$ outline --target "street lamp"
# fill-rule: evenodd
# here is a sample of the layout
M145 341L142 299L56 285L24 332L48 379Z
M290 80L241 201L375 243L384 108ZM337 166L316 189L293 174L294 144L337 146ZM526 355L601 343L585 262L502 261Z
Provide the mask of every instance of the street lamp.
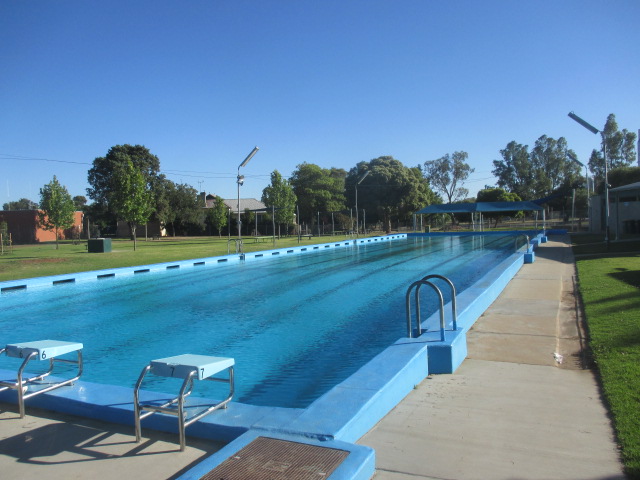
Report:
M370 170L367 170L357 181L355 185L355 199L356 221L356 238L358 237L359 227L358 203L358 190L357 188L360 183L365 179L370 172Z
M606 145L604 132L602 132L572 112L567 115L588 130L595 134L600 133L602 137L602 148L603 154L605 175L604 182L605 204L605 242L609 244L609 216L610 212L609 201L608 168L606 154Z
M238 239L241 240L241 229L240 206L240 187L244 182L244 176L240 176L240 168L245 167L258 151L260 149L256 146L238 167L237 182L237 190L238 194L237 201L237 211L238 235Z
M585 171L586 190L587 196L586 194L587 200L587 208L586 212L590 219L589 210L589 179L587 170L587 166L578 160L576 156L571 152L567 150L566 154L569 159L581 167L584 167Z

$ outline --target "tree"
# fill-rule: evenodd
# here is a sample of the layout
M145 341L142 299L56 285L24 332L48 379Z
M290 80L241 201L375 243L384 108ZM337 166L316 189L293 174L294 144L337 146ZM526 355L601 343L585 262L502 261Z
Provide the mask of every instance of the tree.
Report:
M521 198L517 194L509 192L501 188L486 188L481 190L477 193L477 202L510 202L521 201ZM505 215L509 214L515 216L519 216L523 213L519 211L514 211L512 212L500 212L490 213L488 212L484 213L484 217L488 219L495 219L494 229Z
M250 230L256 218L256 216L254 212L248 208L245 208L243 213L241 215L241 228L243 224L244 225L246 226L246 234L248 235L250 234Z
M7 211L26 210L34 210L38 208L38 205L34 202L26 198L21 198L20 200L13 202L11 201L7 203L3 204L3 210Z
M317 212L335 212L345 209L345 184L346 170L334 168L324 169L314 164L303 163L297 166L290 179L290 183L297 198L301 218L308 218L312 224Z
M494 168L493 173L497 178L497 183L499 187L516 194L523 200L532 200L557 194L567 196L579 181L580 176L579 167L567 157L568 153L574 153L568 149L566 140L562 137L556 139L543 135L537 139L531 152L528 151L528 146L519 144L514 141L510 142L505 149L500 150L503 160L493 160Z
M127 222L129 226L134 242L134 252L137 248L137 240L136 233L137 225L146 223L153 212L153 197L146 179L140 170L136 168L131 160L127 160L116 165L112 173L111 184L114 190L109 193L110 201L110 205L119 218Z
M65 229L73 227L75 207L73 201L66 188L60 184L55 175L52 181L40 189L40 201L39 222L42 227L47 230L55 230L56 249L59 249L58 237L60 229Z
M617 122L613 113L608 116L603 130L606 147L607 159L609 163L609 168L615 168L630 165L636 161L635 144L636 138L636 134L625 129L619 131Z
M568 149L566 140L562 137L556 140L543 134L536 142L530 156L535 179L534 188L534 194L537 199L555 194L559 194L566 197L570 195L572 190L580 181L580 167L568 158L569 153L575 156L574 152Z
M184 231L190 225L199 225L202 229L203 214L201 205L200 205L196 189L186 184L175 184L175 188L171 191L171 195L169 199L169 207L173 213L173 220L171 223L173 232L173 236L175 236L176 225Z
M271 184L264 188L262 196L262 201L266 207L274 207L275 221L279 228L282 223L286 226L285 231L288 231L288 226L293 219L297 198L290 183L275 169L271 175Z
M469 191L463 187L464 183L474 171L466 162L468 155L465 151L454 152L451 156L447 154L438 159L425 162L424 167L424 175L429 181L431 187L444 195L449 203L467 198Z
M437 198L430 188L427 179L423 177L421 170L417 167L407 168L399 161L390 156L383 156L367 162L361 162L355 167L350 170L345 181L348 200L350 204L355 205L355 189L357 181L368 171L370 172L358 186L358 208L367 210L367 219L382 222L384 230L390 234L392 221L407 221L415 211L434 202Z
M111 207L112 198L116 189L114 172L128 161L139 171L147 184L152 186L160 168L160 160L145 147L140 145L116 145L111 148L105 157L98 157L94 159L92 168L88 172L88 182L90 186L87 190L87 194L94 202L94 221L102 220L104 224L111 222L115 219L114 211ZM102 214L104 218L100 219L96 218L96 214Z
M83 211L87 203L87 198L83 196L74 196L72 200L73 200L75 207L76 211Z
M491 173L497 178L498 186L508 191L515 193L521 198L527 200L535 199L535 175L529 157L528 146L512 141L499 153L502 155L502 160L493 160L494 168Z
M228 208L225 204L223 199L218 196L214 196L213 207L206 209L206 222L218 231L218 235L221 236L221 229L227 225L228 217Z
M614 169L620 167L627 167L636 162L636 152L635 145L637 136L634 132L630 132L625 129L619 131L617 122L613 113L608 116L603 131L601 146L605 146L608 165L608 169ZM596 183L602 185L604 181L604 159L601 150L593 150L588 163L589 168L592 173Z
M619 167L614 169L609 172L608 177L609 183L613 189L620 186L628 185L632 183L640 182L640 167L634 166L628 166L626 167Z
M154 196L154 213L155 217L162 226L167 226L173 223L176 218L176 213L172 206L172 200L175 195L176 186L175 183L167 179L166 176L161 174L152 180L152 189Z

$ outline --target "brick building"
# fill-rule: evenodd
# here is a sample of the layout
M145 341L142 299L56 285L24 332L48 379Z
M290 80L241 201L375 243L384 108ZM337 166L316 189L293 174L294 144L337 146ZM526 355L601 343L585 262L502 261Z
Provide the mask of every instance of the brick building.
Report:
M39 223L39 210L29 210L3 211L0 212L0 223L6 222L13 244L29 244L52 241L56 240L54 230L46 230L41 227ZM74 232L82 233L83 217L83 212L76 211L74 214L74 226L68 229L59 231L60 239L73 239Z

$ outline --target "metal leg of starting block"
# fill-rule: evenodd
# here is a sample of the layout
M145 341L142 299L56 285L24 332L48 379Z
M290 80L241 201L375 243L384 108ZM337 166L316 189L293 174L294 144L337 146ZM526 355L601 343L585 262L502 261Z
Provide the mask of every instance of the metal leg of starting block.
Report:
M180 450L184 452L186 445L186 427L216 410L227 407L234 394L234 380L233 359L192 355L182 355L153 361L143 368L134 388L134 413L135 435L137 444L141 441L141 420L155 413L161 413L178 417L178 423ZM195 379L229 383L229 395L222 401L209 406L204 410L190 417L186 415L184 411L186 398L192 393ZM141 402L139 391L145 377L150 371L154 375L184 379L183 380L178 396L160 405ZM214 378L213 375L228 369L228 379L222 378Z
M34 396L51 391L60 387L72 384L80 378L83 370L82 351L83 345L79 343L45 340L43 341L31 342L20 344L10 344L0 350L0 356L4 353L10 357L25 358L18 370L16 381L0 381L0 391L12 389L17 390L20 419L25 417L25 400ZM78 372L73 378L47 384L37 384L53 372L55 363L69 363L78 365ZM49 360L49 369L44 373L28 378L24 378L24 371L28 363L33 360ZM60 359L55 357L76 351L77 360ZM28 388L33 386L35 390L27 394Z

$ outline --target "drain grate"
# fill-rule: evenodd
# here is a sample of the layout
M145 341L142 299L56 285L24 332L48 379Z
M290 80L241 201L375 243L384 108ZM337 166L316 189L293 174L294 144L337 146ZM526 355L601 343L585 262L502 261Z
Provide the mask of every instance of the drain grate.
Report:
M234 455L228 458L218 466L200 478L200 480L310 480L326 479L339 465L348 456L349 452L343 450L263 437L258 437Z

